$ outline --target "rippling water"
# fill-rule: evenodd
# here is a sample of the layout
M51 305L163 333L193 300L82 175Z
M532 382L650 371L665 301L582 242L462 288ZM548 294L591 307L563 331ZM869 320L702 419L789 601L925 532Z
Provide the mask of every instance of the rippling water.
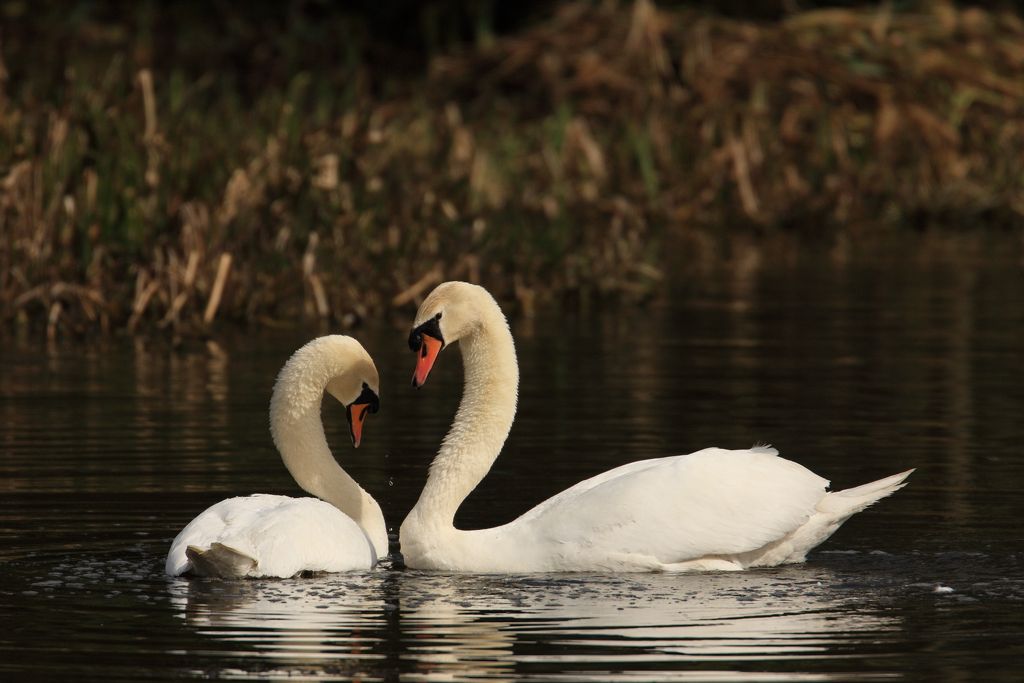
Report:
M907 270L860 267L747 273L678 294L663 308L601 310L514 322L523 379L519 418L496 468L458 514L462 527L498 524L586 476L628 461L709 446L742 447L764 440L843 487L918 466L907 488L851 520L803 565L726 574L461 576L380 567L369 573L236 582L164 578L161 565L171 539L190 518L220 498L254 492L299 494L269 442L266 413L271 383L280 365L311 333L223 338L224 355L124 342L79 348L4 341L0 375L0 679L125 680L176 677L432 680L769 680L1011 679L1024 673L1024 539L1020 527L1024 480L1024 277L1019 267L972 268L935 265ZM432 454L454 413L462 378L457 353L443 354L428 386L414 393L403 324L359 332L382 371L382 411L368 422L362 449L350 449L342 408L325 402L325 426L338 458L378 499L395 529L415 500Z

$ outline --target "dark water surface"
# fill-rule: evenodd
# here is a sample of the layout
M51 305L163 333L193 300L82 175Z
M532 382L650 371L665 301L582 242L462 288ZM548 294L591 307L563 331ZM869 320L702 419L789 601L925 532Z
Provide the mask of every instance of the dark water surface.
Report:
M514 322L523 380L518 421L494 470L458 515L462 527L499 524L578 480L624 462L710 446L743 447L766 441L842 488L917 466L907 488L851 520L803 565L733 574L459 576L383 568L360 574L234 582L164 578L161 566L171 538L197 513L221 498L256 492L299 494L273 449L267 427L267 404L276 370L310 334L236 335L220 340L227 356L127 342L83 348L3 340L0 379L0 680L131 680L188 677L396 680L534 679L547 681L1014 680L1024 673L1024 273L1019 266L975 268L936 265L904 269L856 267L753 272L682 292L655 310L616 309ZM382 411L368 422L362 449L352 451L341 406L324 403L326 431L338 458L379 501L395 530L422 487L427 465L452 416L462 385L457 353L443 352L431 381L418 393L409 386L413 360L405 345L406 329L384 325L357 333L382 370Z

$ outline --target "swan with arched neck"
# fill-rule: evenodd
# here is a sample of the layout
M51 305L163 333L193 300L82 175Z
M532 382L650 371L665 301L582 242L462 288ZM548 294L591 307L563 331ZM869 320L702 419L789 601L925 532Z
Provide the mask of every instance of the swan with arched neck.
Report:
M408 342L417 355L413 386L422 386L441 351L457 342L462 352L465 376L464 393L451 427L431 465L423 492L401 526L400 541L405 564L412 568L478 572L735 570L803 561L807 552L828 538L846 519L902 487L911 470L844 491L827 492L828 481L766 446L740 450L708 448L693 453L634 462L587 479L545 501L504 526L466 531L454 527L455 512L488 472L508 436L516 411L519 373L513 340L507 321L492 296L480 286L462 282L446 282L433 289L418 310Z
M319 411L324 393L330 394L345 406L354 447L359 447L365 418L379 408L379 375L371 358L357 340L339 334L316 338L295 352L279 373L270 403L270 422L272 437L286 466L298 485L317 498L260 494L223 500L207 509L186 526L173 541L165 563L165 572L175 577L186 573L227 578L254 577L288 577L303 571L329 572L370 569L389 552L386 525L379 504L350 477L334 459L326 439Z

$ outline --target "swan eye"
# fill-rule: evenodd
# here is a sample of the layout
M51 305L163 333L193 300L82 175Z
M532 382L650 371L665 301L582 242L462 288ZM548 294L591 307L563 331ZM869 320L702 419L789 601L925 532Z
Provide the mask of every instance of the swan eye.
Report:
M358 406L365 406L360 416L365 416L367 411L372 414L378 413L379 407L379 397L375 391L369 387L368 383L362 382L362 392L351 405L350 408Z
M427 335L440 341L444 345L444 339L439 326L439 321L442 315L439 311L434 317L429 319L411 331L409 337L408 342L410 349L415 352L425 350L423 342L423 335Z

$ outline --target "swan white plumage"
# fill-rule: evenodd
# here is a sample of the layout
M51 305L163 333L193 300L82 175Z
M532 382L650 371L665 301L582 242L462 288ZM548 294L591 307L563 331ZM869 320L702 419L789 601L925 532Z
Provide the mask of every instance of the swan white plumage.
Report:
M175 537L165 563L165 572L173 577L187 573L228 578L253 577L289 577L306 570L331 572L368 569L388 553L387 529L379 504L338 465L329 449L319 414L324 391L345 405L354 447L358 447L366 415L379 409L379 376L371 358L358 341L344 335L331 335L314 339L295 352L280 371L271 397L270 418L272 437L285 464L299 486L318 498L300 498L263 494L228 499L211 506L192 521Z
M850 516L902 487L911 470L848 490L827 493L828 481L766 446L743 450L705 449L691 454L633 462L588 479L541 503L507 525L488 529L458 530L453 519L462 502L488 472L509 433L517 406L518 369L512 336L500 308L485 289L468 283L449 282L439 285L420 306L409 341L418 358L412 384L422 386L441 348L459 340L464 361L465 389L453 423L434 460L420 498L401 526L400 542L405 564L413 568L476 572L735 570L803 561L808 551L826 539Z

